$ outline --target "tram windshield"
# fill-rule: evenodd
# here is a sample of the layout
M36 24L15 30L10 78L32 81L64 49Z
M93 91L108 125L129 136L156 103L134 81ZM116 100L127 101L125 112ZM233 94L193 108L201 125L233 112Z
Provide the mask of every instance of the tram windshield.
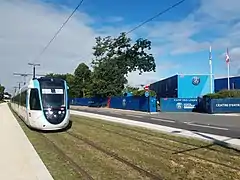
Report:
M42 101L43 107L44 109L48 108L52 108L65 107L65 102L64 83L62 80L56 79L50 79L52 80L46 79L38 81L40 82Z
M64 99L64 94L42 94L42 99L43 107L45 108L49 108L53 107L51 108L58 107L63 107L65 106Z

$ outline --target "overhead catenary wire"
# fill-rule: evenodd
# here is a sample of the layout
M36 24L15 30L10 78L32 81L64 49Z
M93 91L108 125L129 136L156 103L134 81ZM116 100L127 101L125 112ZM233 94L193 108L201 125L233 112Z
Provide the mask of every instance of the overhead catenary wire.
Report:
M62 25L59 29L54 35L52 38L43 49L40 53L34 60L33 62L36 62L43 54L54 40L64 27L75 13L82 4L84 0L81 0L73 11L70 15ZM174 8L181 4L185 1L187 0L183 0L179 1L166 9L160 12L152 17L141 23L137 26L125 33L128 34L134 31L142 26L147 23L160 16L161 15L162 15Z
M127 32L125 33L128 34L134 31L142 26L147 23L162 15L166 13L172 9L178 6L184 2L185 1L187 0L182 0L180 1L179 1L166 9L162 11L150 18L141 23L137 26L133 28Z
M70 15L62 25L59 29L54 35L53 37L47 44L40 53L34 60L33 62L36 62L43 54L54 40L61 31L63 28L68 22L78 9L82 4L84 0L81 0L76 7L72 12Z

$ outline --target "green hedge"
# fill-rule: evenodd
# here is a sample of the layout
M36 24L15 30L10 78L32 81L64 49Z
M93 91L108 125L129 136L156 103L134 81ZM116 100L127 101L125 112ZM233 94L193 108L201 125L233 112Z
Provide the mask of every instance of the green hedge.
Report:
M140 90L135 92L132 94L135 96L144 96L145 94L145 90ZM156 95L155 91L149 90L149 94L151 97L155 97Z
M216 93L208 94L207 94L203 96L209 98L214 99L229 98L240 98L240 90L223 90L221 91L220 91Z

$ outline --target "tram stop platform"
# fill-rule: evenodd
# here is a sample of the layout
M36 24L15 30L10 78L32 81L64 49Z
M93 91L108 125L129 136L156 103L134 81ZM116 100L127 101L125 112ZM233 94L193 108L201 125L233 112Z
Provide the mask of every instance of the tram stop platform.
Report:
M34 148L30 142L14 116L9 108L7 103L2 103L0 106L0 144L1 142L0 149L0 179L3 180L53 180L53 178L38 155Z

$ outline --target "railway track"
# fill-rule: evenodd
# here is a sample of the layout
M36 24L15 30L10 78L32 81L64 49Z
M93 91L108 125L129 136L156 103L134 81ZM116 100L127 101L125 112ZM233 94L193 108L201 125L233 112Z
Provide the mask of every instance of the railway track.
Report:
M94 180L94 178L86 171L80 166L76 163L75 164L74 160L64 153L64 151L59 148L55 143L44 134L42 133L38 133L47 140L55 149L58 153L62 157L64 158L66 163L70 165L74 170L76 172L79 174L79 178L82 178L80 177L84 176L86 180Z
M45 139L48 143L52 145L57 152L71 168L78 174L80 179L84 176L86 180L93 180L95 179L80 166L78 164L74 162L74 160L64 153L64 151L59 148L52 140L47 137L44 133L37 131L41 137ZM15 116L16 116L19 123L25 126L27 126L19 115L11 109Z
M120 133L112 130L107 129L104 127L95 126L91 124L81 122L77 122L77 123L81 123L91 127L93 127L97 129L101 128L103 130L110 133L116 134L120 136L124 137L137 141L144 143L148 145L152 145L153 146L161 149L165 151L170 151L174 152L171 154L182 154L186 155L190 157L196 158L203 161L215 164L222 166L239 171L240 171L240 168L236 167L226 164L218 162L208 159L187 153L188 151L189 150L184 150L178 151L165 147L158 144L153 143L142 139L138 138L125 134ZM196 148L190 149L192 150L198 149L202 148L198 146ZM218 151L222 153L224 152ZM233 155L236 156L238 155ZM74 122L76 122L75 120ZM214 149L213 151L215 151Z
M67 131L66 133L75 138L82 141L87 144L104 153L121 162L122 163L123 163L134 169L140 173L154 180L162 180L162 178L146 170L142 169L142 168L137 166L129 161L119 156L115 153L109 150L107 150L96 144L95 142L91 141L88 139L72 132Z
M161 149L165 151L169 151L174 152L171 154L175 154L179 153L205 161L214 164L226 167L233 170L240 171L240 167L233 166L219 162L218 162L194 155L189 154L188 152L180 151L176 152L176 150L170 149L153 142L149 142L150 140L143 139L139 137L132 136L128 133L132 132L131 131L151 136L156 137L155 135L150 132L146 132L128 127L124 127L124 128L131 132L126 133L117 132L117 130L108 129L112 126L116 126L114 127L121 128L120 126L105 123L108 125L104 127L99 121L98 125L94 125L86 122L78 121L74 120L75 123L84 124L93 128L100 129L104 131L118 135L127 138L147 144ZM161 175L159 176L147 170L140 167L129 160L121 157L116 153L110 150L99 145L95 142L85 137L80 134L77 134L70 130L71 131L61 132L62 133L67 134L87 144L101 152L128 166L137 171L144 177L145 176L155 180L160 180L162 179ZM83 179L93 179L93 177L86 171L60 148L57 145L53 137L53 141L46 133L38 133L45 139L47 143L52 145L54 150L57 152L64 162L75 171L76 175L79 174L79 176L84 177ZM174 141L179 143L186 144L190 146L195 147L195 149L205 148L209 150L210 149L205 147L194 145L190 143L181 142L174 139L169 138L170 141ZM15 115L19 118L18 121L24 125L26 125L16 113L12 110ZM167 138L157 136L159 138L165 139L169 139ZM217 149L212 149L212 151L221 152L216 150ZM194 151L194 148L190 149ZM237 156L236 154L233 155Z

